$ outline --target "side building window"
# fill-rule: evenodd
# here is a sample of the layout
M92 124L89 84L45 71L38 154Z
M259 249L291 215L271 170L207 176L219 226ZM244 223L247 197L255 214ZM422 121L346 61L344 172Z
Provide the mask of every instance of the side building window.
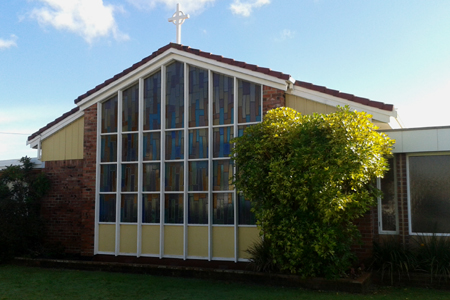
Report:
M409 192L408 196L409 202L410 230L411 234L417 233L434 234L450 234L450 224L449 220L450 212L450 154L445 155L425 155L427 156L411 155L408 158L408 180Z
M388 161L389 169L386 173L384 177L378 180L379 186L382 192L382 198L378 199L379 231L380 234L394 234L398 233L398 224L397 201L396 176L395 167L395 159L391 157Z

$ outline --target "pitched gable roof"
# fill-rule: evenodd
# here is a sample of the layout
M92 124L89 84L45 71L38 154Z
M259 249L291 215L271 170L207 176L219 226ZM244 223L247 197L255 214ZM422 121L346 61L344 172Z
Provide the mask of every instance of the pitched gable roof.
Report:
M219 62L232 66L267 75L276 78L284 80L290 80L292 77L288 74L272 70L268 68L261 67L221 56L202 51L178 44L171 43L154 52L140 61L134 64L130 67L117 74L83 94L74 100L74 104L78 104L89 96L106 87L112 83L124 77L170 49L174 49L198 56L202 58ZM344 93L324 87L301 81L295 81L294 85L300 87L326 94L379 109L391 112L395 107L391 104L385 104L381 102L373 101L366 98L358 97L351 94ZM79 111L79 107L77 107L59 117L28 137L28 141L32 140L42 133L58 123Z

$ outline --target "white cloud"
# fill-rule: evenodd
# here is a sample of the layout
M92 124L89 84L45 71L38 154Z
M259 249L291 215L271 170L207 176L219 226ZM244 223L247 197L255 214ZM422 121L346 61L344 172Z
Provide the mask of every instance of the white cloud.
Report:
M75 33L83 37L88 43L92 43L95 38L112 35L117 40L125 40L129 39L128 35L121 33L119 30L114 17L114 13L118 11L122 11L121 7L105 4L104 5L103 0L37 0L43 3L43 7L34 9L30 15L37 20L42 25L49 25L54 27L59 30L67 30Z
M279 37L275 40L279 41L283 41L287 39L291 39L294 38L295 34L295 31L292 31L288 29L285 29L281 31Z
M3 49L7 49L14 46L17 46L16 39L17 41L17 37L15 35L11 35L10 39L8 40L0 39L0 50Z
M156 5L161 4L166 6L166 8L175 11L178 2L180 5L180 9L186 14L194 13L197 12L201 12L206 6L215 2L215 0L127 0L132 4L141 9L153 9Z
M244 2L242 2L239 0L234 0L232 4L231 3L230 8L233 14L241 15L245 17L249 17L252 12L253 9L262 7L264 5L270 4L270 0L256 0Z

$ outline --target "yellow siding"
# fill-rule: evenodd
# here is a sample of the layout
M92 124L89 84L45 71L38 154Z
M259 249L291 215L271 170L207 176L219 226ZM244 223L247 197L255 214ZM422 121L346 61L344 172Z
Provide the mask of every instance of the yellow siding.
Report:
M208 257L208 227L204 226L188 226L188 256L204 257Z
M287 94L286 97L286 106L291 108L297 111L307 115L315 113L324 114L332 113L336 111L336 107L327 105L300 97Z
M120 225L120 253L137 253L137 225Z
M166 255L177 256L181 256L184 254L183 247L183 239L184 235L183 233L184 229L183 226L165 226L164 229L164 254Z
M235 258L234 243L234 227L213 227L212 230L213 235L212 238L213 243L212 244L213 257L220 258Z
M83 149L84 127L84 116L75 121L58 131L49 137L42 141L42 161L55 161L60 160L83 159Z
M115 252L115 225L99 225L98 242L98 251L103 252Z
M239 250L238 257L246 259L250 257L248 253L246 253L246 251L249 247L253 246L253 244L261 240L261 238L259 234L259 231L257 227L240 227L238 230L238 240Z
M142 228L142 251L141 249L142 254L151 254L158 255L160 251L160 226L158 225L143 225Z

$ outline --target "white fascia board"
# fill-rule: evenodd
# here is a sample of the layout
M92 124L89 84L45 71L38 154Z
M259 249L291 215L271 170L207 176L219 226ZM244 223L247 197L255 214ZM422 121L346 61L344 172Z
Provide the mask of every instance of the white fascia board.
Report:
M368 113L372 115L373 119L386 123L391 123L391 117L397 118L397 111L388 111L372 107L341 98L323 93L298 86L294 86L294 88L291 93L292 95L297 96L304 98L324 104L335 107L338 105L343 106L347 105L353 110L355 110Z
M435 127L413 128L393 130L381 130L395 141L393 152L396 153L413 153L436 152L445 152L450 151L450 126L445 126L443 127Z
M27 145L30 145L30 148L34 148L37 147L39 142L44 140L48 137L60 130L71 123L75 121L84 115L84 111L81 110L68 117L51 127L40 134L33 139L29 141L27 139Z
M82 110L100 101L106 100L109 97L114 95L118 90L122 90L135 83L141 78L145 78L157 71L164 65L176 60L181 62L185 62L192 65L230 76L235 76L239 78L286 91L288 87L288 81L258 72L220 62L176 49L171 48L128 74L114 81L108 85L84 99L77 104Z

